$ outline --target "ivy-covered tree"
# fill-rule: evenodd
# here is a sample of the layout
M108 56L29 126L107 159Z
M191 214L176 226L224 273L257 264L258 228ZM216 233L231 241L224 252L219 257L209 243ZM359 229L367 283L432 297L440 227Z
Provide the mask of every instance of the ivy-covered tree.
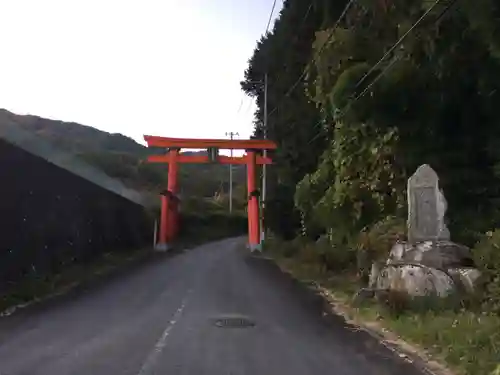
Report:
M422 163L429 163L437 170L449 202L452 225L463 233L466 227L481 231L498 224L498 205L494 203L499 193L499 182L495 174L498 157L490 146L498 141L498 115L494 108L500 97L497 91L500 81L494 73L500 69L493 24L498 10L488 1L482 1L472 7L468 1L442 1L438 5L424 1L399 0L388 2L357 1L338 28L325 30L319 33L314 45L308 90L311 98L330 122L333 135L330 151L336 178L318 206L340 215L340 220L351 223L350 227L354 230L403 209L406 178ZM319 173L332 163L320 163ZM381 57L387 53L386 59L377 67Z

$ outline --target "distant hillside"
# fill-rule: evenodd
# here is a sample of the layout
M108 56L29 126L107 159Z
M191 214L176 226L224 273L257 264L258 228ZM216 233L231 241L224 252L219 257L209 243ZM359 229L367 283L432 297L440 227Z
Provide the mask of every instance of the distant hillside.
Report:
M22 116L0 109L0 126L5 122L16 123L20 127L41 137L56 147L76 155L92 165L101 169L109 176L122 180L127 186L139 190L156 192L167 186L167 173L168 169L167 165L151 164L144 162L149 152L147 148L139 144L132 139L121 134L112 134L90 127L71 122L66 122L46 119L35 116ZM216 192L228 190L229 178L228 166L222 165L191 165L183 165L180 169L180 189L184 196L197 196L208 197L213 196ZM234 173L235 187L245 182L245 169L241 166L234 166Z

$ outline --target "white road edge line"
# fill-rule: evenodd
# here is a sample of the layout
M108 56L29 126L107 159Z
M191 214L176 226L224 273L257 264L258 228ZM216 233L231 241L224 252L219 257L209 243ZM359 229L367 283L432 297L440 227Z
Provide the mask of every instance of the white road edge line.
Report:
M180 318L186 306L191 289L186 296L182 301L180 307L176 311L163 332L161 336L156 343L154 347L147 357L140 370L138 375L145 375L152 374L153 367L154 367L160 354L165 347L167 342L167 339L171 331Z

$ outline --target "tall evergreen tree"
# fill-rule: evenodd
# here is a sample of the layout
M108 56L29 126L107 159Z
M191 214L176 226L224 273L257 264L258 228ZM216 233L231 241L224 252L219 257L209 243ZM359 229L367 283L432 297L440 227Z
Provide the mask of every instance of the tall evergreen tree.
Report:
M468 233L477 233L500 225L499 185L500 141L499 115L496 109L500 103L500 69L499 6L492 0L443 0L432 2L421 0L355 0L345 15L338 21L348 1L313 1L287 0L273 30L259 41L242 83L243 90L257 98L256 137L262 136L263 104L263 87L252 82L262 80L266 72L269 77L269 137L277 141L279 148L271 186L268 219L272 217L271 228L287 234L294 234L299 221L292 202L312 228L319 225L324 230L339 228L354 232L389 215L405 216L405 180L420 164L427 163L437 170L449 204L452 233L460 234L466 242Z
M304 89L305 70L310 61L315 32L325 23L326 17L331 13L329 1L323 0L314 1L286 0L272 31L261 38L249 63L242 86L244 91L257 99L258 110L255 115L255 137L263 137L264 97L263 85L264 75L268 74L268 104L269 112L267 133L269 138L277 141L278 149L274 156L275 164L270 170L269 187L266 215L267 223L270 228L286 236L294 236L299 227L299 215L293 204L295 186L306 174L314 169L326 144L324 136L317 136L321 129L320 113L313 102L307 96Z

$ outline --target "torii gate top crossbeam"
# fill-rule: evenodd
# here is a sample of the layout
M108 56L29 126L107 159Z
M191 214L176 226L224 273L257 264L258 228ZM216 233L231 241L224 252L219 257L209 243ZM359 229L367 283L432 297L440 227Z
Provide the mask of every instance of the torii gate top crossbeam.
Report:
M172 138L145 135L144 138L147 143L148 147L176 148L181 149L202 149L207 148L230 149L255 150L274 150L278 147L273 141L260 139L244 140L236 139L238 140L210 139L194 139Z

